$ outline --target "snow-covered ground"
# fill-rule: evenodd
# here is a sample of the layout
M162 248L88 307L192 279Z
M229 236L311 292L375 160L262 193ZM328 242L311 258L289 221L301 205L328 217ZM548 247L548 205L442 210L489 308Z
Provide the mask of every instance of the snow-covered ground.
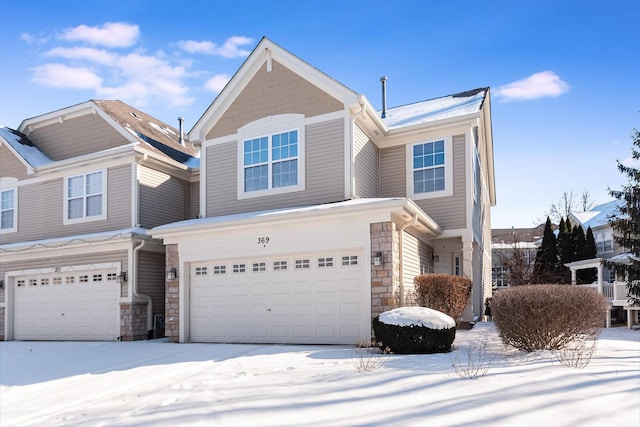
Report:
M368 425L545 426L640 426L640 332L622 328L604 329L591 362L584 370L562 366L550 352L528 354L502 346L492 323L483 323L470 330L459 330L454 345L458 353L426 355L389 355L378 369L372 372L359 372L354 365L354 349L347 346L234 345L218 344L174 344L161 340L130 342L0 342L0 426L86 425L99 426L270 425L347 426ZM486 375L475 380L463 379L454 373L452 362L458 354L458 367L463 367L467 348L485 342L486 361L491 363Z

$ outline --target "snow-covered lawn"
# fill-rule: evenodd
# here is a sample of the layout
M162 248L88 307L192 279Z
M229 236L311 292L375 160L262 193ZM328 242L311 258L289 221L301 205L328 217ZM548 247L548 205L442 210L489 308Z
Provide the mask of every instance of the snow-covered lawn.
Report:
M485 377L472 380L458 378L452 367L452 353L428 355L390 355L375 372L358 372L352 361L354 353L350 346L230 345L222 344L172 344L162 340L127 342L0 342L0 426L88 425L97 426L272 425L349 426L362 425L407 426L411 425L546 426L635 426L640 425L640 331L617 328L603 330L591 363L584 369L567 368L555 360L550 352L527 354L502 346L492 323L483 323L470 330L459 330L453 347L461 352L472 345L486 341L487 359L492 363Z

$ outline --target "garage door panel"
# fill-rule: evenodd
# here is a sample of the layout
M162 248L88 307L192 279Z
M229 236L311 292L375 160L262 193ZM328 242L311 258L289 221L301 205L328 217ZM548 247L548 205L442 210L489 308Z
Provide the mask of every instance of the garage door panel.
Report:
M321 255L311 256L272 257L261 260L236 259L227 261L213 260L207 263L199 263L200 275L196 275L194 265L191 266L190 337L191 341L216 342L307 343L311 344L352 343L359 337L368 333L362 325L369 322L361 316L368 316L369 288L365 283L361 252L357 255L347 254L347 264L342 257ZM212 271L214 266L225 270L225 274L216 275L203 273ZM213 310L217 313L203 318L201 314ZM206 321L216 326L204 325Z

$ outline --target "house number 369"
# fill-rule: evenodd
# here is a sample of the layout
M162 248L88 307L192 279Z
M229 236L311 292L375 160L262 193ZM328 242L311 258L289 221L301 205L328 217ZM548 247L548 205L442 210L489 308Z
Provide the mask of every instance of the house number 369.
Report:
M265 245L269 243L269 237L258 237L257 242L257 244L261 245Z

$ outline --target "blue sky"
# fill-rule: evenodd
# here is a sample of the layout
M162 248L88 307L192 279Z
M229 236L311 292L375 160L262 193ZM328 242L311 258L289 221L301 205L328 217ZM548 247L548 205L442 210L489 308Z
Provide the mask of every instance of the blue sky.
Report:
M387 75L387 105L393 107L484 86L491 86L497 205L492 211L493 227L529 227L544 219L544 212L568 190L578 195L587 190L598 204L611 200L606 188L617 188L625 181L616 168L616 160L626 160L630 154L632 128L640 128L640 33L636 17L640 16L640 2L635 0L589 1L435 1L425 0L388 2L339 0L255 1L56 1L5 1L0 32L2 64L0 68L0 124L16 129L24 119L93 99L120 99L176 127L178 115L184 117L187 130L191 128L263 35L360 94L364 94L380 109L380 76Z

